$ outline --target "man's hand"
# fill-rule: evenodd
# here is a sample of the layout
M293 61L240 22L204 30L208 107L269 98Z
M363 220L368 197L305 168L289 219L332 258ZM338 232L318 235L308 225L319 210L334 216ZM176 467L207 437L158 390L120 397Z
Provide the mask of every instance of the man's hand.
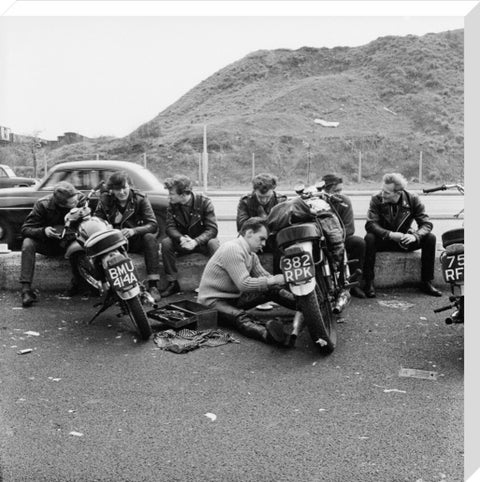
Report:
M388 238L398 243L402 242L402 240L405 235L404 233L399 232L395 232L391 231Z
M59 239L61 235L56 229L51 226L49 226L44 229L45 235L49 238Z
M180 246L184 249L186 250L191 251L197 247L198 243L187 235L180 238Z
M277 274L268 279L268 285L271 286L281 286L286 285L286 283L285 278L283 274Z
M122 231L123 236L128 239L133 236L134 236L135 232L132 228L123 228Z
M400 243L403 245L408 245L416 241L416 237L412 234L408 233L402 236Z

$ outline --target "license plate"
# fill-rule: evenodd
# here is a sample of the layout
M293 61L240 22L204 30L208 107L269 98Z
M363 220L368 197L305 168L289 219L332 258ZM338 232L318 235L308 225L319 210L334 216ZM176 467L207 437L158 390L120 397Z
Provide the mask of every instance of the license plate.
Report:
M464 283L464 253L461 254L455 254L449 255L445 254L441 256L442 269L444 280L448 283L454 282L455 283Z
M134 266L132 260L127 258L114 265L108 267L107 272L107 276L108 280L113 288L125 292L137 286L137 279L134 272Z
M281 260L281 268L287 283L300 284L307 282L315 276L315 270L313 260L311 254L307 252L303 252L305 253L288 255L284 256Z

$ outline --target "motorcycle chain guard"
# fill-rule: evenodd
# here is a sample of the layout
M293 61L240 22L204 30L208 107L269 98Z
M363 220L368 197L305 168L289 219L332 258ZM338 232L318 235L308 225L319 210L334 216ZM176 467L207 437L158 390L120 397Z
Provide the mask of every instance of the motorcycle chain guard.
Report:
M127 240L123 235L121 231L116 229L110 229L93 234L88 239L84 245L87 255L91 257L96 257L111 251L120 247L120 246L128 244Z

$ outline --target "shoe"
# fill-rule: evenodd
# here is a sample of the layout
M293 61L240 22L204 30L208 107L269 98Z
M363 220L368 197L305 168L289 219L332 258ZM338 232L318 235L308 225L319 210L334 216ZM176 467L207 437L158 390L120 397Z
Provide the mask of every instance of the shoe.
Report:
M421 283L421 288L420 286L421 291L431 296L440 297L442 296L442 293L436 288L433 285L430 281L426 281Z
M25 307L30 307L37 299L36 295L35 294L32 290L27 290L29 291L23 291L21 295L22 301L22 306Z
M364 292L367 298L375 298L376 296L376 292L374 286L373 281L366 281L365 284Z
M266 339L267 344L276 344L281 346L285 346L287 341L287 336L284 330L283 324L278 320L274 319L269 321L265 324L266 332L267 332Z
M366 296L365 292L358 286L353 286L350 290L351 295L355 297L364 299Z
M161 297L168 297L178 293L181 291L180 286L177 280L168 283L168 285L166 289L160 293Z
M156 287L158 286L150 286L152 287L148 287L147 291L148 291L154 300L155 302L159 302L161 299L161 295L159 289Z

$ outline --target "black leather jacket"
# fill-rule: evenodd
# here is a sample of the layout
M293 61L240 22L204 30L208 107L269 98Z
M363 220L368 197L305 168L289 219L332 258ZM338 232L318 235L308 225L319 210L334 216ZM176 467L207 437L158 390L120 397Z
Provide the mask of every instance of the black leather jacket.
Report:
M398 206L399 208L396 216L393 216L393 209L392 204L387 203L383 203L381 194L374 195L371 199L367 215L367 220L365 226L367 232L372 233L383 239L388 239L389 232L398 232L407 233L415 220L417 225L417 230L412 232L419 241L427 234L431 232L433 225L430 221L428 216L425 212L425 208L418 195L406 191L402 191Z
M147 233L155 234L158 229L158 223L149 200L146 194L141 193L137 190L131 188L126 208L119 222L115 222L119 209L118 203L114 195L106 192L101 195L94 215L107 221L115 228L119 229L126 228L130 228L134 230L136 234L142 236Z
M27 216L21 228L21 233L23 238L43 239L44 240L48 239L44 231L45 227L51 226L54 227L64 225L64 217L71 210L68 208L63 208L57 205L54 200L53 193L51 195L38 199L34 205L32 210ZM79 200L77 206L80 207L85 203L86 197L83 193L79 193Z
M240 231L241 227L246 220L252 217L261 217L266 218L274 206L287 200L287 196L274 192L272 197L266 205L261 205L257 197L253 191L252 193L245 195L241 197L237 207L237 218L236 216L237 231Z
M174 240L179 241L182 236L187 235L196 241L200 245L206 245L210 239L217 237L218 229L216 218L213 205L208 197L206 197L201 194L192 193L193 201L191 208L188 214L188 219L186 223L182 217L180 204L174 204L170 203L167 209L166 234Z

